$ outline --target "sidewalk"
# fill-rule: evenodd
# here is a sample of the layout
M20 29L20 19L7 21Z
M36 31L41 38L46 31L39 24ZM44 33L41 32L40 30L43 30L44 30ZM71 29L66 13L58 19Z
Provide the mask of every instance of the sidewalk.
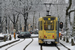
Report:
M12 40L10 40L3 42L5 41L1 42L0 43L0 48L1 48L8 45L18 41L21 39L15 38L17 39L12 38Z
M75 50L75 45L73 46L72 47L71 42L67 43L65 42L67 41L60 40L61 43L64 44L64 45L72 50Z

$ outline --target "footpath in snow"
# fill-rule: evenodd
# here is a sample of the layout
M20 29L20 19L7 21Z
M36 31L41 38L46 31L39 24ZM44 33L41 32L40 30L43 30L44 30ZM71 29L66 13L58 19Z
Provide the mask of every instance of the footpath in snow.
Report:
M65 41L61 40L60 41L63 45L64 43L64 45L72 50L75 50L75 45L73 46L72 47L71 42L67 43Z
M12 39L10 40L8 40L4 42L5 41L0 42L0 48L1 48L14 42L19 41L19 38L14 39L13 35L11 35Z

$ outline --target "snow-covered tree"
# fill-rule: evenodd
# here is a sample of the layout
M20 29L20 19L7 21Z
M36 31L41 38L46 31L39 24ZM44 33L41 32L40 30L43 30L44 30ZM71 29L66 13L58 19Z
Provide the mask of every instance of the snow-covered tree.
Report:
M34 7L37 7L40 1L41 0L18 0L18 3L21 4L17 7L16 12L22 14L24 18L24 23L25 27L24 25L24 31L26 31L27 24L28 16L29 12L34 11L36 11L33 9L37 9Z

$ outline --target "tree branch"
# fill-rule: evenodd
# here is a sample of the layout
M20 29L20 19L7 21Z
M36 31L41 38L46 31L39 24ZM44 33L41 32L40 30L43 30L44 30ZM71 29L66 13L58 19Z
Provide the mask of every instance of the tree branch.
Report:
M4 23L4 17L3 20L0 22Z
M66 15L68 15L68 12L71 7L72 3L72 0L69 0L69 5L66 10Z
M75 10L72 10L67 13L70 14L71 12L75 12Z
M75 12L75 10L72 10L68 12L69 16L69 21L71 25L72 25L70 21L70 14L71 12Z
M13 20L8 16L12 23L13 23Z
M18 22L19 15L18 13L16 23Z

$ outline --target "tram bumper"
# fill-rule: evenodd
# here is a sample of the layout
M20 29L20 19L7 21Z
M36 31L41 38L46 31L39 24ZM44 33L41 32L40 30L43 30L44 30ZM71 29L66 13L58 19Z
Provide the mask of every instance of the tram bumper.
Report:
M42 41L46 42L44 41L49 41L52 42L56 40L52 39L45 39Z
M41 39L44 43L49 42L55 42L55 39Z
M39 39L45 42L48 41L55 41L55 39Z
M55 43L55 40L53 39L44 39L43 42L48 44Z

